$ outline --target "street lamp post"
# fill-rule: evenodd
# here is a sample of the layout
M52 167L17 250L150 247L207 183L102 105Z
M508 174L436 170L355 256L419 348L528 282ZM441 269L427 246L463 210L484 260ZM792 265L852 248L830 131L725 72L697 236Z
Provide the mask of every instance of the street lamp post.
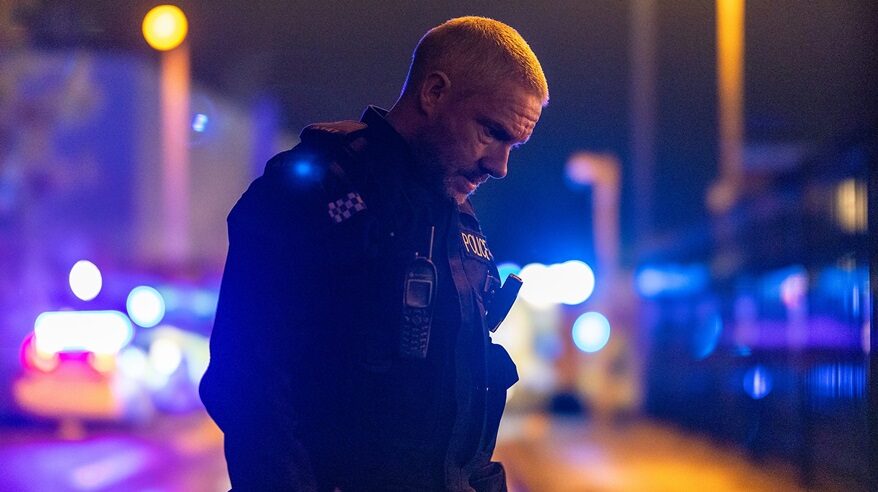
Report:
M719 128L719 153L720 175L709 191L707 198L710 209L715 213L726 213L737 200L743 171L744 110L744 42L745 0L717 0L716 24L717 34L717 68Z
M161 52L160 90L161 140L161 171L162 252L163 259L175 263L182 263L187 259L190 251L189 230L189 158L187 145L190 93L190 58L188 44L184 42L188 31L188 22L184 13L178 7L171 5L160 5L149 11L144 18L142 27L144 38L150 46Z

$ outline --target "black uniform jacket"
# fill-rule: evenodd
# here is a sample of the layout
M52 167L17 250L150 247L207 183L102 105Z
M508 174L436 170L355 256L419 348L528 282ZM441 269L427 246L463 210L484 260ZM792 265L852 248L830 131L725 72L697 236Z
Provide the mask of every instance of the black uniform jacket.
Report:
M228 217L230 243L211 343L211 362L199 388L204 405L225 434L225 451L234 490L505 490L503 467L490 461L508 387L518 379L515 367L504 348L492 343L483 322L486 306L499 283L493 258L469 203L459 206L420 183L406 143L384 119L384 111L370 106L361 120L312 125L303 130L299 146L275 156L238 202ZM407 267L416 256L431 255L438 278L426 359L401 357L400 338L403 329L403 285Z

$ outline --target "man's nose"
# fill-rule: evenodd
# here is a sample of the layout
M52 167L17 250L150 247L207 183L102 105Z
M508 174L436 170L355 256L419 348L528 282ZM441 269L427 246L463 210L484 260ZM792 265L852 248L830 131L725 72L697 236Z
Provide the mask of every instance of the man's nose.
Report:
M507 175L507 166L511 147L507 145L503 145L490 155L482 159L482 169L493 178L500 179Z

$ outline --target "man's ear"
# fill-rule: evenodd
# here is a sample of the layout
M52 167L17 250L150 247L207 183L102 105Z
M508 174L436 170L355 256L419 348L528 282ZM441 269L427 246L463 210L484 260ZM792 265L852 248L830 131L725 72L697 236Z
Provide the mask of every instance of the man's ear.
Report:
M434 71L427 75L420 86L419 97L419 104L420 108L428 117L433 115L441 104L443 104L449 99L450 95L451 82L448 76L442 71Z

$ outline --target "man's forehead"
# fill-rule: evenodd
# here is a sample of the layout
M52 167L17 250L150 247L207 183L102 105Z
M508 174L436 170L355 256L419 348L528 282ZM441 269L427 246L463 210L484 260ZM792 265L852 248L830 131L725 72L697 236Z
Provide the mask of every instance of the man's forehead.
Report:
M489 97L489 111L492 115L486 115L504 126L513 138L520 141L524 141L528 139L541 115L542 105L539 98L527 92L521 91L517 93L503 92L499 91Z

